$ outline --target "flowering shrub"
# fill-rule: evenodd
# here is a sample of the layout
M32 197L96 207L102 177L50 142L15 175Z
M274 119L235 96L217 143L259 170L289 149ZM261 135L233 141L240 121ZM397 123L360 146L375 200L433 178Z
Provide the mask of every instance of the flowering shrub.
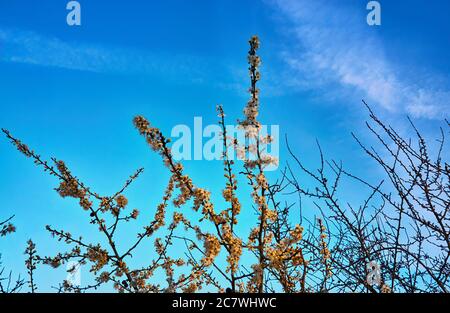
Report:
M139 210L129 208L126 190L144 170L139 168L113 195L100 195L77 178L63 161L54 158L49 163L6 130L2 130L19 151L60 181L56 190L62 198L75 198L91 223L96 226L107 244L93 243L86 239L48 225L46 229L52 236L68 245L70 250L51 256L42 256L37 253L35 244L30 240L26 249L29 290L35 292L34 274L37 265L42 264L57 268L71 261L89 265L96 282L83 286L76 286L66 280L59 285L59 291L86 292L110 283L118 292L194 292L204 290L216 290L220 292L341 292L384 292L449 291L449 280L449 167L440 157L434 162L429 158L425 142L418 132L419 151L383 124L370 110L372 120L383 130L398 148L394 150L382 140L383 146L391 152L396 165L387 165L386 160L360 143L364 150L386 170L399 201L381 189L381 184L374 185L347 172L337 162L325 162L321 152L321 167L316 171L309 170L291 153L302 173L312 178L317 185L313 190L299 184L292 168L288 165L277 182L271 184L263 169L278 162L264 151L273 138L261 134L261 125L258 118L260 108L258 82L262 78L259 70L261 60L257 53L260 43L258 37L254 36L249 40L250 48L248 55L250 83L250 98L244 109L244 118L238 122L245 135L245 142L240 142L227 134L223 106L216 107L222 134L225 187L221 194L227 206L221 209L214 205L209 191L197 185L186 172L182 164L174 159L169 139L143 116L136 116L133 121L135 127L153 151L159 154L170 175L162 200L155 210L153 219L142 229L137 231L135 241L125 247L116 231L124 224L140 218ZM344 208L337 195L339 182L343 176L357 181L370 191L369 198L358 208ZM299 223L292 223L293 204L283 203L282 192L293 192L312 199L320 217L311 221L301 218ZM246 181L250 188L250 197L256 212L256 218L246 237L237 235L236 226L240 221L240 211L250 209L242 205L241 181ZM365 265L374 260L381 264L380 285L373 285L367 278L369 273ZM186 243L185 257L174 257L170 250L176 240ZM235 163L229 156L229 149L248 156L237 173ZM144 250L148 257L138 265L130 260L138 249ZM4 236L16 229L7 221L0 224L0 235ZM187 218L185 207L190 207L199 219ZM153 239L154 251L148 251L142 243ZM326 165L330 167L335 179L327 178ZM374 213L366 214L369 205L376 207ZM158 278L157 271L164 274L165 282ZM439 249L425 247L432 243ZM407 158L399 158L400 153L404 153ZM404 174L397 171L400 166Z

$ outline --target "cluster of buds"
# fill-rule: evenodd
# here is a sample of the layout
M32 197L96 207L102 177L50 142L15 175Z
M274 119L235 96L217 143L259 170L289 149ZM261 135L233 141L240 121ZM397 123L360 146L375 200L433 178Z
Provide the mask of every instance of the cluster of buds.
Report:
M330 278L333 274L331 269L331 265L329 261L331 257L331 254L328 248L328 246L326 240L327 236L326 231L326 229L321 219L319 217L318 222L320 230L320 253L322 257L321 263L322 262L323 263L325 267L326 277Z
M91 271L95 273L99 271L101 269L107 264L108 264L109 258L108 252L100 247L99 245L95 246L92 246L87 249L86 258L93 263L91 270Z
M85 210L89 210L92 206L92 202L89 200L89 196L86 189L82 186L76 178L71 174L66 165L63 161L56 161L56 165L59 172L61 176L61 181L59 187L56 189L60 196L64 198L66 197L70 197L79 199L79 203L81 207Z
M261 63L261 59L256 53L259 47L259 40L257 36L253 36L249 41L250 45L250 49L248 55L249 70L249 74L251 79L251 86L249 90L251 97L244 109L244 114L246 119L239 124L245 129L254 127L258 131L261 125L257 121L257 117L259 113L259 90L256 86L257 81L261 79L261 75L259 71L259 67Z
M205 254L201 261L201 263L205 266L210 266L214 261L215 257L219 254L221 246L219 241L216 236L215 236L211 234L206 234L204 240L204 250L205 248L204 254Z
M0 236L5 236L16 231L16 227L11 223L3 224L5 225L0 224L1 227L0 232Z

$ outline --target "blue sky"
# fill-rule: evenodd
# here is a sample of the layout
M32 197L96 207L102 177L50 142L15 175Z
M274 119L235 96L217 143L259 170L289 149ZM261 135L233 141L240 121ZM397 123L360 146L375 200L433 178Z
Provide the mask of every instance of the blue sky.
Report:
M363 97L387 121L405 134L409 134L405 116L409 115L430 137L443 119L449 116L450 84L450 27L447 19L450 3L444 0L380 1L382 9L382 26L369 27L366 23L366 0L330 1L217 1L81 1L82 26L69 27L66 23L66 1L0 1L0 126L8 129L44 156L62 158L80 178L104 194L113 193L136 168L145 167L145 172L127 194L133 206L147 212L150 217L163 192L167 176L157 156L153 155L133 128L131 121L136 114L144 115L165 132L178 124L192 125L194 116L202 116L205 124L216 123L215 104L223 103L231 124L240 116L247 99L247 39L257 33L262 43L261 119L264 124L278 124L282 135L287 134L294 150L311 166L317 165L316 138L320 141L328 158L340 159L354 171L377 179L377 169L361 152L350 135L351 130L370 141L364 129L367 112L361 104ZM2 199L0 219L14 214L18 232L0 243L4 263L15 272L23 271L22 254L27 239L33 237L43 254L55 252L57 245L43 229L46 224L83 234L95 236L84 215L73 202L60 199L52 189L58 183L16 152L4 138L0 143L0 195ZM220 162L185 162L187 170L197 184L219 195L224 183L221 175L203 175L221 168ZM44 271L37 280L44 285L55 284L62 274ZM284 164L288 158L282 143L280 163Z

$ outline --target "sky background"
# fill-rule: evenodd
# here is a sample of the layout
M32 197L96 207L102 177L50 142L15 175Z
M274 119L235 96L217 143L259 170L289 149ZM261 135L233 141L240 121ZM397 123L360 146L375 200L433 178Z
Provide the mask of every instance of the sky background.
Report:
M376 181L381 174L373 162L365 156L349 134L353 131L369 143L371 139L364 126L368 114L360 99L365 99L383 119L407 136L411 133L406 120L407 114L428 137L434 138L444 118L448 118L450 110L450 25L448 21L450 2L445 0L415 0L381 1L382 26L367 26L366 0L329 1L288 0L284 1L222 1L216 0L180 1L81 1L82 26L66 25L66 0L22 1L0 0L0 127L8 129L47 159L53 156L65 161L77 176L101 194L113 194L134 170L144 166L145 172L127 192L131 207L139 208L145 218L150 218L163 193L168 176L157 155L150 151L131 123L133 116L140 114L167 133L177 124L193 125L194 116L202 116L204 125L217 123L215 104L223 103L230 125L240 118L248 96L246 92L249 85L246 58L249 37L257 33L261 40L262 71L260 116L262 123L279 125L282 138L286 133L293 151L311 167L318 166L316 139L320 141L327 158L340 160L353 171ZM23 273L23 252L27 238L33 238L41 254L51 254L65 247L50 238L45 229L46 224L95 239L95 228L88 224L85 214L73 201L61 199L53 189L58 183L14 149L5 138L0 138L0 220L15 214L16 234L0 240L3 264L16 273ZM185 166L195 183L212 191L218 200L224 184L220 162L188 161ZM44 291L57 284L65 275L60 271L42 270L36 279ZM280 165L285 164L289 159L282 139L280 146ZM350 188L344 194L349 199L358 198ZM250 209L242 214L251 218L253 213Z

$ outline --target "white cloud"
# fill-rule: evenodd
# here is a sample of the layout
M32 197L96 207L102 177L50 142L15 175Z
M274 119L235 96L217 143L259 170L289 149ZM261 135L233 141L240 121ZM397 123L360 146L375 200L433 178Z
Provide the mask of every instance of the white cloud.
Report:
M415 117L420 117L432 119L446 117L450 112L450 93L448 88L449 82L443 84L434 84L433 79L423 85L419 82L414 82L415 77L404 77L393 63L385 56L382 41L374 33L374 29L366 24L364 6L361 11L353 12L343 5L338 6L322 1L292 0L276 0L268 2L275 6L286 20L286 35L292 40L283 53L283 57L295 74L295 84L304 88L319 88L335 96L346 95L350 92L356 96L364 98L373 104L375 103L390 112L405 112Z
M0 61L22 63L44 66L55 67L73 70L107 73L134 73L155 74L186 81L197 81L202 79L202 70L205 66L205 62L191 56L154 54L135 49L112 47L96 44L90 44L64 41L58 38L42 35L37 32L5 29L0 29L0 43L2 50Z

